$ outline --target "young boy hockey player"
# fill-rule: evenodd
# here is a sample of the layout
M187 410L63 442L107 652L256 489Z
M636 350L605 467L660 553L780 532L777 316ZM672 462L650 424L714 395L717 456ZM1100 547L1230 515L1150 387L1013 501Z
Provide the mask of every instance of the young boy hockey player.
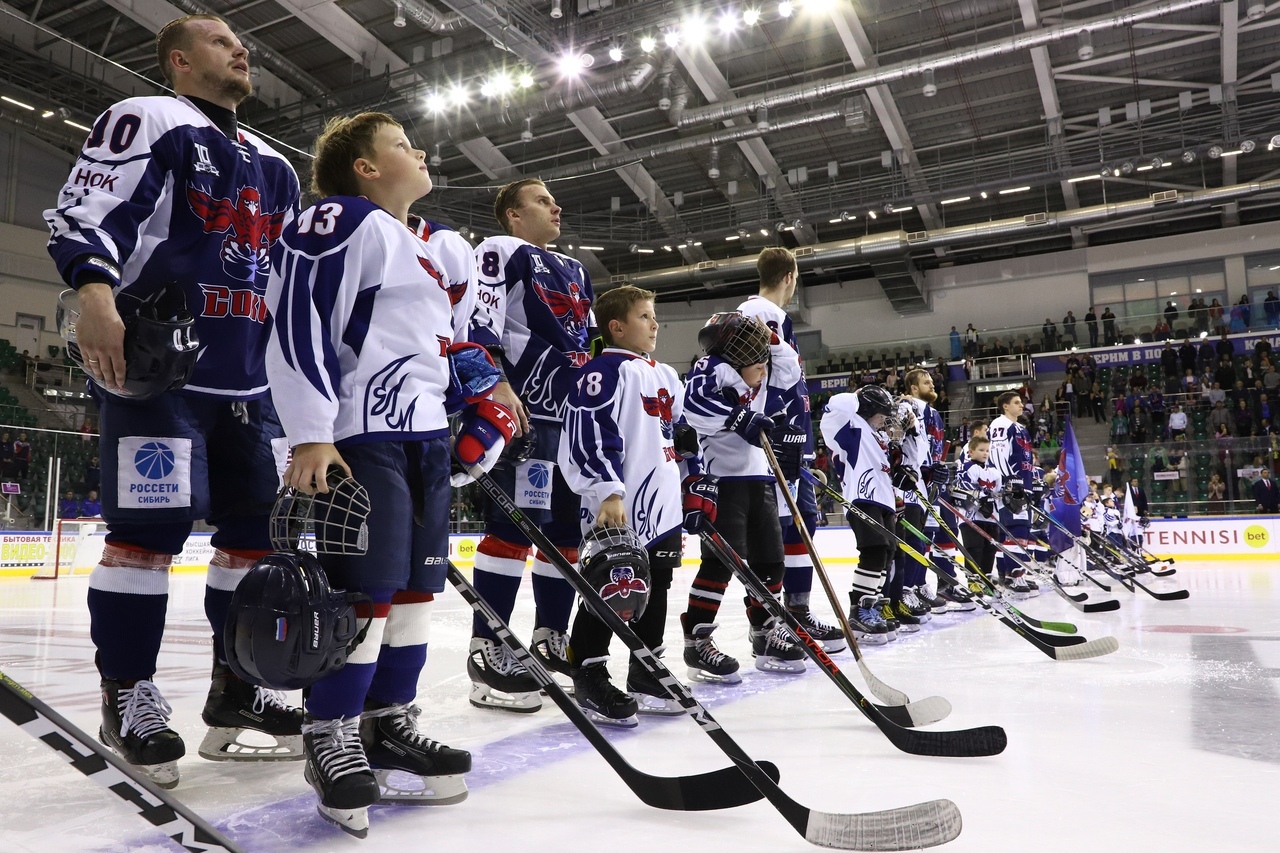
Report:
M798 527L802 522L811 536L817 529L818 509L813 484L799 475L800 460L814 457L813 427L807 388L803 375L791 389L769 387L765 410L771 417L782 416L786 422L771 433L771 441L785 477L790 481L802 519L793 519L783 496L775 496L780 509L786 569L784 577L784 603L812 637L820 642L829 654L845 649L845 639L839 626L827 623L812 614L809 604L813 580L812 561ZM737 310L746 316L759 319L784 342L798 352L791 318L784 309L792 301L798 282L798 268L794 255L787 248L776 247L764 249L758 257L759 293L746 299Z
M267 365L293 455L285 482L305 492L326 491L326 470L337 464L366 488L370 498L368 552L362 555L321 557L333 586L362 592L372 598L368 633L344 667L311 685L305 699L306 778L320 797L320 814L360 838L368 831L368 806L379 800L379 783L388 789L383 798L401 802L455 802L466 795L461 775L471 769L470 755L421 736L415 726L418 709L411 705L426 656L432 598L444 588L450 491L450 441L446 410L463 408L456 451L463 462L489 467L515 429L512 413L486 396L500 374L479 346L451 343L467 334L469 288L450 287L440 268L447 263L408 227L408 206L432 189L422 151L414 149L397 123L385 114L369 113L332 121L317 141L312 188L322 200L302 213L281 235L281 253L267 291L275 323ZM386 777L393 770L428 778L420 790L392 789Z
M895 523L895 483L905 486L915 483L911 473L906 471L899 451L896 465L890 462L890 443L885 431L896 414L896 404L882 386L868 385L855 392L836 394L827 403L820 424L823 439L832 455L832 463L840 474L845 499L863 513L847 512L847 518L857 540L859 556L851 590L849 622L859 639L874 645L882 645L896 638L896 633L884 619L879 593L896 546L891 536Z
M507 234L488 238L474 249L480 283L471 339L487 348L506 375L494 393L495 400L508 404L527 425L528 459L520 463L503 459L492 475L531 521L540 527L570 564L578 560L580 502L556 465L565 404L587 359L594 330L592 284L584 267L576 260L546 248L560 236L560 209L542 181L526 178L501 188L494 203L495 216ZM531 713L542 707L536 682L476 614L468 664L473 706ZM474 581L475 589L509 622L532 544L500 508L488 501L484 536L476 551ZM575 593L544 554L538 552L531 571L536 610L532 646L547 667L569 676L565 643Z
M583 530L631 527L647 551L650 574L648 603L633 629L649 648L658 652L663 646L669 586L681 556L682 503L680 457L695 448L676 448L676 440L691 428L680 424L682 387L675 370L648 357L656 345L658 326L652 292L626 285L605 292L596 302L595 313L606 348L583 367L568 404L558 460L567 482L583 499ZM634 657L630 657L626 695L610 682L607 667L610 629L581 602L570 635L568 656L573 668L575 699L601 723L635 726L635 713L679 714L684 712ZM715 480L706 476L690 478L689 513L714 515Z
M997 399L997 406L1001 413L989 426L990 460L1000 472L1002 477L1001 500L998 516L1001 525L1016 538L1004 542L1005 548L1014 554L1025 553L1023 543L1030 539L1030 515L1027 505L1033 486L1032 478L1035 461L1029 433L1019 421L1024 408L1023 400L1016 391L1002 393ZM1009 556L1000 553L997 562L1001 581L1013 592L1033 595L1039 588L1025 576L1025 570Z
M989 459L991 444L984 436L974 435L967 446L968 459L957 477L954 490L958 504L968 520L979 527L995 541L1000 535L996 522L996 495L1001 479L1000 472ZM997 552L995 545L965 522L961 529L962 544L988 578L992 578ZM975 594L986 594L985 588L975 577L969 586Z
M765 413L766 386L791 389L800 378L797 354L762 323L735 311L713 315L698 335L706 356L698 361L687 378L684 395L684 416L700 437L706 474L718 478L717 527L730 546L737 551L774 595L781 591L785 565L773 476L761 445L761 434L767 436L774 423ZM703 546L701 564L690 591L688 608L681 618L685 636L685 661L693 680L727 683L739 683L738 661L719 651L710 635L733 570ZM790 639L785 626L770 616L759 602L747 596L747 613L756 668L764 672L793 673L804 672L804 652Z

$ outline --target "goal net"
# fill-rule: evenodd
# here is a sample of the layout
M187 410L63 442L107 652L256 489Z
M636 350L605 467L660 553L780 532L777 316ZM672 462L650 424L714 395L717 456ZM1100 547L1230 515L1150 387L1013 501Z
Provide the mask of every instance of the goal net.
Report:
M100 559L103 550L106 526L102 518L56 519L50 543L46 546L43 564L32 577L39 579L46 579L89 574Z

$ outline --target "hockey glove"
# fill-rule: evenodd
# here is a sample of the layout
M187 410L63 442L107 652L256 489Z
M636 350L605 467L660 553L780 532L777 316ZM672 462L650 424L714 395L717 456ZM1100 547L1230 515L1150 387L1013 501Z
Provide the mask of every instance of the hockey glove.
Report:
M673 427L673 448L681 459L689 459L697 456L700 450L699 438L695 429L687 423L675 423Z
M904 465L895 468L891 468L890 477L891 482L895 489L897 489L905 493L915 491L917 482L914 470L908 466Z
M1027 493L1022 482L1016 479L1006 482L1002 491L1002 502L1006 509L1015 515L1024 511L1027 506Z
M708 523L714 523L717 511L718 489L718 479L710 475L687 476L683 482L683 527L691 535L702 533Z
M951 483L953 479L953 469L946 463L942 462L938 462L927 466L922 466L922 473L925 484L943 487Z
M985 494L980 496L977 502L977 512L979 516L986 518L990 518L995 516L996 507L994 495Z
M1139 528L1146 529L1150 527L1151 521L1149 517L1145 515L1139 517L1138 522Z
M802 428L785 424L785 415L774 415L774 427L770 430L770 437L774 451L785 480L791 482L799 479L802 460L807 434Z
M974 491L957 484L951 489L951 499L957 508L963 511L967 511L973 508L977 504L979 495Z
M478 466L487 473L499 459L508 441L512 439L516 425L512 412L507 408L487 398L464 409L460 419L460 427L454 443L453 452L465 468L461 471L451 472L451 485L459 487L475 480L465 469L471 466Z
M456 414L466 406L476 404L488 397L494 387L502 378L502 372L495 364L488 351L477 343L455 343L448 347L446 356L449 364L449 387L446 393L445 405L447 413Z
M769 437L774 423L770 418L762 413L754 411L744 406L739 406L733 410L725 424L727 429L737 434L747 442L758 447L762 445L760 439L761 434Z

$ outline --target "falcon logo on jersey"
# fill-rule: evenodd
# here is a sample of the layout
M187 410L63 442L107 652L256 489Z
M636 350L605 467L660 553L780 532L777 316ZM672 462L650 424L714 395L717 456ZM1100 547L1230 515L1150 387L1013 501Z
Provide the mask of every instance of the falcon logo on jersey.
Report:
M424 270L437 284L443 290L448 294L451 306L456 306L465 294L466 286L466 281L452 285L447 283L442 273L438 272L429 259L419 256L418 261Z
M568 293L561 293L533 282L533 291L548 307L553 315L569 333L575 335L585 330L590 315L590 301L581 295L583 291L576 282L568 282Z
M672 410L674 399L665 388L660 388L656 397L641 395L645 414L660 418L661 432L664 439L673 439Z
M374 418L382 418L389 430L402 431L411 429L417 401L416 396L405 405L401 404L400 393L408 376L407 372L402 373L402 367L417 355L413 354L392 361L374 375L366 389L366 432L377 432L376 427L370 427L369 421Z
M233 278L250 282L269 270L269 250L280 235L284 223L285 211L267 212L262 211L260 193L255 187L242 187L234 200L215 198L205 191L189 186L187 193L188 202L194 214L204 221L204 233L226 233L221 255L225 272Z

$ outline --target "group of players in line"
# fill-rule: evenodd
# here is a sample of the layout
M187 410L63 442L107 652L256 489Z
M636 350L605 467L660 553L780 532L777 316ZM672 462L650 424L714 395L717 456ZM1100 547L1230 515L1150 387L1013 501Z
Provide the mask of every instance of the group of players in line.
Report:
M635 632L655 652L664 647L668 596L684 533L717 530L828 652L844 648L843 632L811 613L812 566L798 525L816 528L815 482L803 466L815 443L803 374L787 313L799 272L785 248L760 253L760 294L710 319L698 337L705 354L685 378L652 359L659 327L653 293L625 285L597 295L581 263L547 248L560 234L560 209L542 181L519 180L500 189L493 209L503 232L473 248L454 231L408 213L433 188L423 153L389 115L370 113L332 120L315 143L311 207L301 208L298 180L286 160L236 123L235 108L251 92L247 53L221 18L199 14L173 21L157 37L158 63L179 97L132 98L99 117L49 219L51 254L79 302L64 330L100 404L106 549L90 578L88 604L103 694L101 740L164 787L175 786L185 747L154 678L165 622L169 566L198 518L216 527L205 598L215 654L200 755L213 760L302 760L324 817L362 837L374 802L444 803L464 798L471 756L420 734L414 701L426 654L431 607L445 580L450 489L491 476L560 551L612 604L635 618ZM1028 540L1035 466L1018 396L1005 394L986 438L973 438L959 474L949 465L930 372L909 370L903 399L871 385L832 397L819 425L838 474L861 556L850 594L849 620L859 638L882 643L938 613L975 607L964 583L931 594L924 567L905 559L891 531L925 552L927 490L958 482L970 519ZM361 554L320 555L331 585L366 596L358 611L368 629L344 666L312 683L295 709L278 692L240 680L229 666L225 626L235 587L272 550L267 519L279 486L323 494L335 465L369 492L368 548ZM610 629L575 597L552 556L533 553L534 649L547 666L572 680L577 701L600 723L632 726L639 714L681 714L665 689L632 660L623 691L608 676ZM739 663L711 638L732 571L705 546L680 623L690 679L739 682ZM475 706L528 713L542 706L536 681L477 616L467 662ZM512 517L490 501L473 584L504 620L511 616L532 545ZM803 673L803 653L784 626L749 595L745 601L755 667L766 673ZM1019 564L1000 556L999 576L1013 593L1033 591ZM802 517L785 510L765 446L773 450ZM935 565L955 577L954 549L935 525ZM618 594L618 553L648 568L627 577L633 600ZM966 531L964 541L990 571L994 549ZM392 770L422 778L417 790L389 784ZM255 746L246 730L272 735L275 747Z

